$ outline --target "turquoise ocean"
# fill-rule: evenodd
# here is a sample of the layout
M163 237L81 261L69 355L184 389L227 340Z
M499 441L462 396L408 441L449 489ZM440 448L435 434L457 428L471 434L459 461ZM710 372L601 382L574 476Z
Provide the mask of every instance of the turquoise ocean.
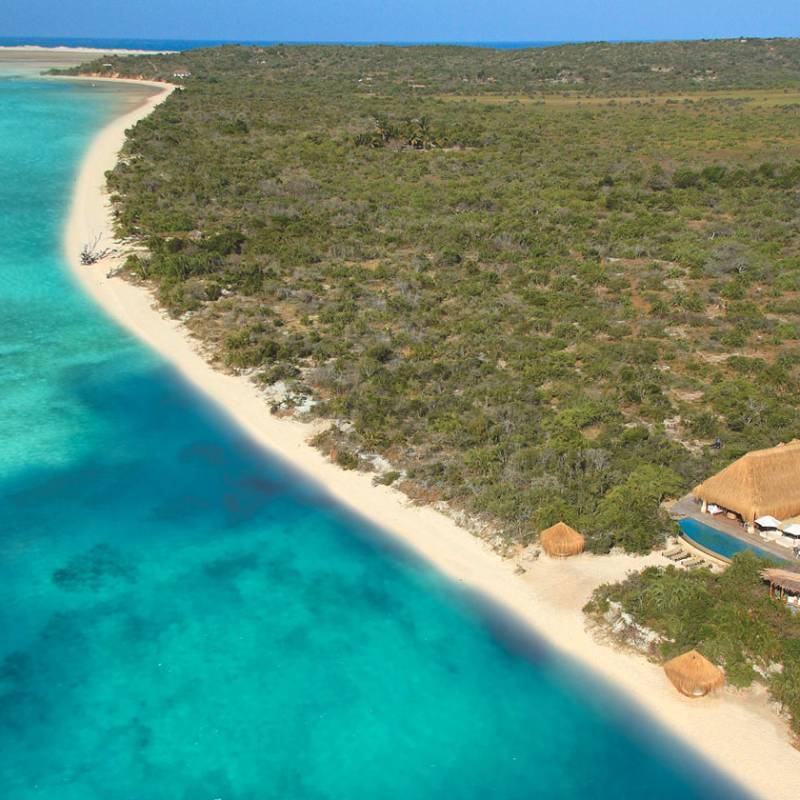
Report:
M339 800L583 798L735 798L743 795L594 677L560 656L483 600L449 583L280 461L265 455L157 357L109 321L73 284L60 251L73 178L93 133L132 100L124 91L0 75L0 790L10 800Z

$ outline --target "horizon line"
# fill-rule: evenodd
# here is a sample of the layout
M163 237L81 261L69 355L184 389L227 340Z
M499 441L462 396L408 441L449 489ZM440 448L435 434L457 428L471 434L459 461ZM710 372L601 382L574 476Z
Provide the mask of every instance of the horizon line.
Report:
M22 40L54 41L77 40L100 42L171 42L204 43L214 46L230 45L291 46L303 45L334 46L471 46L494 45L546 45L555 46L573 44L641 44L680 42L703 42L749 40L799 39L800 35L758 35L740 34L727 36L706 36L663 38L579 39L498 39L474 40L468 39L414 40L364 39L342 40L251 39L158 37L90 36L56 36L26 35L0 36L0 42L15 40L21 47L26 43ZM30 46L37 46L31 41Z

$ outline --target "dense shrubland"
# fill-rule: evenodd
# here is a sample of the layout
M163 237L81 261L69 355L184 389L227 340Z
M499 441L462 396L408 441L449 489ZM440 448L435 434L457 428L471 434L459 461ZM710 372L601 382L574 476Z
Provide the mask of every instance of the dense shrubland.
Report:
M149 254L129 257L127 271L156 286L160 300L212 348L219 363L317 397L313 413L346 422L318 440L343 466L358 466L360 452L381 453L396 469L388 478L422 501L444 500L497 522L507 537L525 542L541 527L562 518L584 530L596 551L619 543L633 551L647 551L667 529L660 503L746 451L800 434L800 42L775 40L580 46L509 52L458 48L229 47L180 55L112 58L83 71L170 79L175 71L191 71L181 90L132 130L121 163L109 176L120 233L144 244Z
M665 660L694 648L725 669L727 682L735 687L747 687L754 681L765 682L772 694L792 716L794 729L800 734L800 615L793 615L781 600L771 598L759 575L762 568L770 565L749 552L735 557L731 566L722 573L714 574L705 569L687 573L674 567L661 568L651 567L619 584L599 586L585 611L601 622L611 603L617 603L640 624L660 635L660 641L652 654L660 660Z

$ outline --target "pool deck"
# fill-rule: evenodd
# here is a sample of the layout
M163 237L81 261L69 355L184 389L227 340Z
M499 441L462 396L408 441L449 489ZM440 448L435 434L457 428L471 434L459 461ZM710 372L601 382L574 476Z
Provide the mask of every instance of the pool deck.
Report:
M716 515L700 512L700 505L690 494L681 498L669 508L670 517L676 520L689 518L751 546L757 547L786 562L795 565L799 564L793 557L792 551L760 538L759 534L749 535L741 524L735 521L727 519L724 514Z

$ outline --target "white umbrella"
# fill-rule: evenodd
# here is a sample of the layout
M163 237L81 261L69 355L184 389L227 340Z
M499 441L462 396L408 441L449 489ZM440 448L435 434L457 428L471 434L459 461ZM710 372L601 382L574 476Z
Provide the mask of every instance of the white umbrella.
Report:
M779 529L782 523L774 517L770 515L766 515L761 517L760 517L755 520L756 525L762 528L773 529Z
M796 537L800 537L800 524L793 523L788 525L784 529L784 533L790 536Z

